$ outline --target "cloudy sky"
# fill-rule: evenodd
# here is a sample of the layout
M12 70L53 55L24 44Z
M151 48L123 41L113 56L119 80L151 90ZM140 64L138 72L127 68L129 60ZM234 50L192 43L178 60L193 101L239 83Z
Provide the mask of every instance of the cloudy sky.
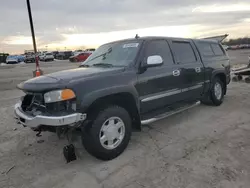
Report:
M49 50L71 48L96 47L103 43L119 39L134 37L137 32L141 36L167 36L190 37L196 37L196 38L228 33L231 38L240 37L250 35L250 0L70 0L30 0L31 4L38 48L43 49L48 48ZM26 5L26 0L4 0L0 6L0 51L15 53L23 52L24 49L32 49L32 43L27 10Z

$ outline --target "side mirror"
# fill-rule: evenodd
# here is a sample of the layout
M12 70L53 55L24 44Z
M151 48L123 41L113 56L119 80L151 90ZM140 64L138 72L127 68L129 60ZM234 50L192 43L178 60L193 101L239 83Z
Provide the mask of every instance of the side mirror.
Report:
M152 55L154 56L149 56L147 59L147 67L152 67L159 66L163 64L163 60L161 56L159 55Z

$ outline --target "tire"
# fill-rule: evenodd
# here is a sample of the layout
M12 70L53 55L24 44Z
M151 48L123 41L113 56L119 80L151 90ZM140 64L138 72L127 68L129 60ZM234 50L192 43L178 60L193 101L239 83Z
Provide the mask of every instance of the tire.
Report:
M217 77L215 77L212 81L212 83L210 91L205 95L201 101L202 103L208 105L212 105L210 104L217 106L221 105L223 102L224 96L226 92L226 87L224 83ZM216 89L217 91L219 90L215 88L221 88L220 94L216 93Z
M99 112L93 121L88 130L84 130L82 133L82 141L83 145L88 152L95 157L102 160L111 160L119 156L126 148L130 140L131 134L131 118L128 112L124 108L117 106L110 106ZM116 138L108 143L107 137L111 135L111 136L115 136L111 132L107 131L108 126L114 127L113 131L122 139L116 139ZM121 128L117 129L118 123L124 124ZM101 138L105 138L105 142L101 143ZM106 133L102 130L106 128ZM113 142L114 148L111 145ZM112 128L108 130L112 130ZM114 124L111 123L114 122Z

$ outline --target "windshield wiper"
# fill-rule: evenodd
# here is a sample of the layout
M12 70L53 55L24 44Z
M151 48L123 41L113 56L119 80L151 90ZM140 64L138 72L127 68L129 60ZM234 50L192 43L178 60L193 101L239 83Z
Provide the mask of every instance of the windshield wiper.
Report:
M93 66L100 66L113 67L113 64L105 63L96 63L98 64L93 64Z
M100 57L104 57L104 59L106 55L112 52L112 48L109 48L107 52L101 54L93 58L88 61L89 62L95 59Z

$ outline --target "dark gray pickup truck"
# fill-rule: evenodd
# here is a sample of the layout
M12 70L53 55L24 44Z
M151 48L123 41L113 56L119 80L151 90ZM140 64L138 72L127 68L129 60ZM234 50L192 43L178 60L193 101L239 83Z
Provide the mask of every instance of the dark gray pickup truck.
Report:
M82 142L87 151L99 159L108 160L115 158L123 152L129 143L132 130L140 130L143 124L147 124L194 106L200 101L207 104L221 105L230 80L230 65L228 56L222 46L216 41L208 40L156 37L143 37L118 41L102 45L78 68L54 73L34 78L19 84L18 88L24 91L25 95L15 107L15 114L21 124L31 128L35 131L68 132L68 130L79 130L82 136Z

